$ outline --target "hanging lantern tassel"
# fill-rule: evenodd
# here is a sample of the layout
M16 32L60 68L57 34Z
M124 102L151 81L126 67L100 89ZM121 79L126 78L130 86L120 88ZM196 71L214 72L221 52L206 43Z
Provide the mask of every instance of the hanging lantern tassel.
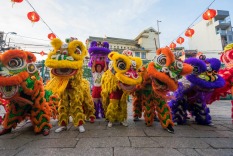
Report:
M40 19L40 17L37 12L33 11L34 12L29 12L27 15L28 19L32 22L32 27L34 24L34 23L39 21Z
M12 4L12 9L14 5L16 3L20 3L24 0L11 0Z

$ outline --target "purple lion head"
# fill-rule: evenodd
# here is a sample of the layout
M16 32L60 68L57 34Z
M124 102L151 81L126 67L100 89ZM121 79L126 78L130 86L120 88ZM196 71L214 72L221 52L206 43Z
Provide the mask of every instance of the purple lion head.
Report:
M218 70L220 69L221 63L219 59L213 58L206 59L203 55L198 58L190 58L184 61L187 63L193 66L193 73L185 77L193 84L191 85L195 85L201 88L207 89L211 89L223 87L225 84L225 82L223 78L219 75L218 74Z
M105 61L109 62L108 57L107 58L108 54L112 51L109 48L109 43L105 41L103 42L92 41L90 44L90 46L88 50L90 57L89 66L92 66L93 60L96 60L97 62L101 62L105 60Z

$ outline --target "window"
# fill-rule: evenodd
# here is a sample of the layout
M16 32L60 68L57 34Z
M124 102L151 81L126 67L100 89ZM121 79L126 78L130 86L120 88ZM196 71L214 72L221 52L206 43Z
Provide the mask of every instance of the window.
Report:
M146 54L147 53L143 52L141 54L141 59L146 59Z
M231 40L232 42L232 35L230 35L228 37L230 42Z
M135 57L140 57L140 52L135 52Z

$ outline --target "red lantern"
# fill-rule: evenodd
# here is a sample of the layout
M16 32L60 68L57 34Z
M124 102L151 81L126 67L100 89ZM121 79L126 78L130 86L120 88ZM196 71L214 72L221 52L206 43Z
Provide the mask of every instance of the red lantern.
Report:
M204 20L213 20L211 19L215 17L217 13L216 10L212 9L208 9L202 16Z
M184 42L184 38L183 37L179 37L176 41L178 44L182 44Z
M34 12L29 12L27 15L28 19L34 23L34 22L38 22L40 19L40 17L36 12L32 11Z
M193 29L189 28L188 28L185 33L185 36L190 37L192 37L195 31Z
M11 0L11 2L16 3L20 3L24 0Z
M48 37L51 41L52 40L57 37L56 36L54 33L50 33L49 35L48 33Z
M44 56L45 52L43 51L41 51L40 54L42 56Z
M172 42L169 47L172 49L176 48L176 44L173 42Z

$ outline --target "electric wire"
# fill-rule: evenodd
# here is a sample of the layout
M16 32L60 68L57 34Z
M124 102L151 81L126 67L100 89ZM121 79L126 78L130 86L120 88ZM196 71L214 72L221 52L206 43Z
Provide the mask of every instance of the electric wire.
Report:
M51 28L39 14L37 14L41 17L40 18L42 21L53 34L58 38L59 38L54 32ZM36 13L38 13L36 10L28 0L25 0Z
M181 31L183 32L179 34L178 37L177 37L170 42L171 43L174 41L183 34L184 34L186 30L192 26L193 26L193 24L204 14L202 13L206 13L204 12L209 9L209 7L216 1L214 0L213 0L203 12L197 17L195 19L188 27L188 28L183 31Z

